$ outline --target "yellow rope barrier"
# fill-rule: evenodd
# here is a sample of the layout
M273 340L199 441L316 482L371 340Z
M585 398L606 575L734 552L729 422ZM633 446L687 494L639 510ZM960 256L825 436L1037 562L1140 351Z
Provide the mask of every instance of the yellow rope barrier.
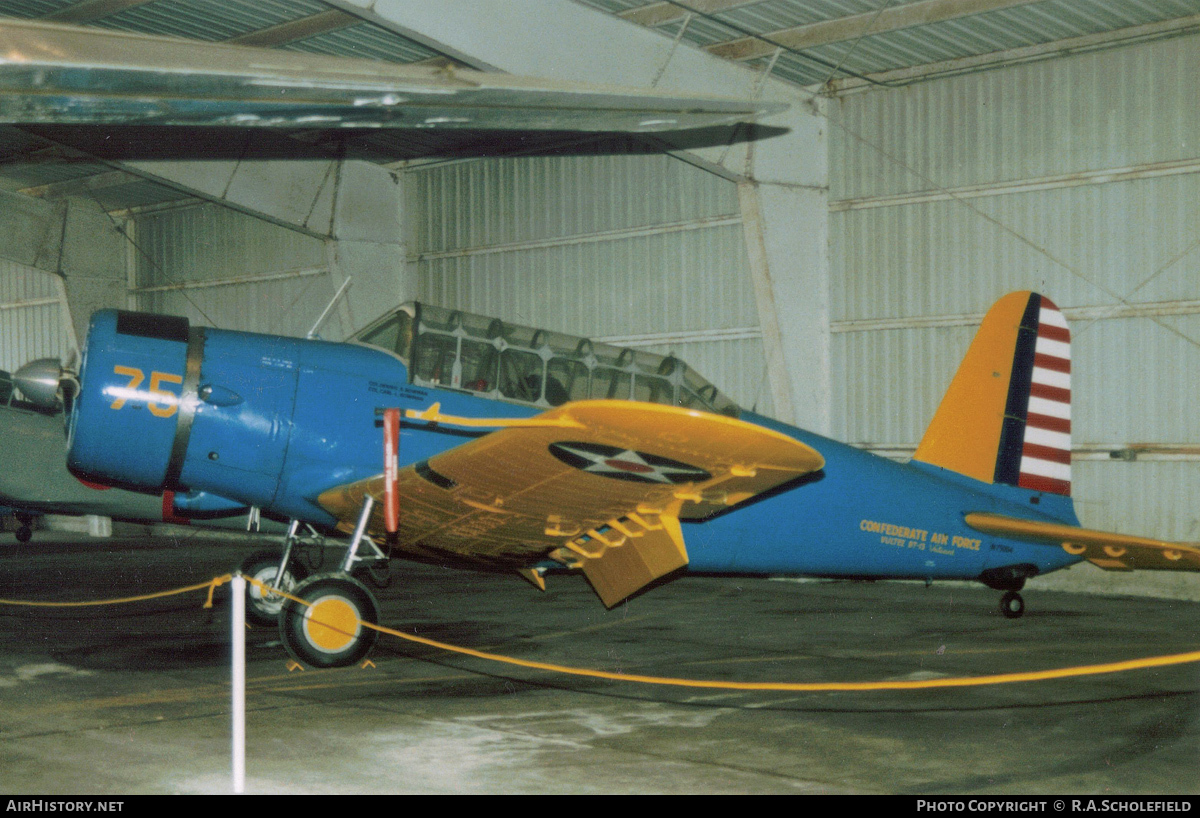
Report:
M989 676L899 681L816 683L723 682L648 676L583 669L504 656L451 645L362 622L367 628L432 647L498 662L566 674L629 682L683 687L733 690L811 692L901 690L978 686L1037 681L1117 672L1195 662L1200 662L1200 651L1103 664L1018 673L1001 674Z
M568 675L637 683L696 688L751 691L826 692L905 690L980 686L1041 681L1120 672L1200 662L1200 651L1099 664L985 676L918 680L816 683L710 681L609 672L516 658L454 645L406 633L360 620L359 624L378 632L437 649L490 661ZM227 574L205 582L165 591L130 597L80 602L46 602L0 599L0 605L35 607L76 607L124 604L182 594L208 587L208 593L204 608L212 608L214 589L231 581L233 577ZM246 577L246 582L266 593L273 593L311 608L305 600L271 588L258 580Z
M28 607L87 607L125 604L187 593L205 588L209 589L207 598L204 608L211 608L213 604L213 594L216 588L223 584L230 582L233 578L230 573L205 582L170 590L137 596L80 602L52 602L0 599L0 605L4 605Z
M859 682L808 683L732 682L697 680L629 674L587 669L530 660L525 660L453 645L399 631L360 620L359 624L375 631L434 648L490 661L569 675L637 683L696 688L752 691L831 692L902 690L980 686L1029 682L1120 672L1190 663L1200 662L1200 651L1093 665L974 677L957 677L938 679ZM272 592L310 608L306 601L279 591ZM247 582L256 585L265 592L273 590L258 581L248 578Z

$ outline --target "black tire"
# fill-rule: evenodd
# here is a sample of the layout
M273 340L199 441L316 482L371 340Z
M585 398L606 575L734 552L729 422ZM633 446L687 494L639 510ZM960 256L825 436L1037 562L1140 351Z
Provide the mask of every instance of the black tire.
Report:
M263 592L258 586L247 583L246 590L246 618L257 625L276 625L284 602L283 597ZM269 550L254 552L243 562L240 568L242 574L248 578L254 579L269 586L273 585L282 556L280 552ZM284 593L293 593L298 584L307 577L308 573L304 567L294 560L289 560L280 588Z
M279 620L280 636L286 648L297 661L319 668L344 667L357 663L369 653L376 641L378 632L362 623L377 624L379 617L378 603L363 583L343 573L329 573L314 576L299 584L292 593L308 604L286 600Z
M1011 619L1019 618L1024 614L1025 606L1022 596L1015 591L1008 591L1002 597L1000 603L1000 609L1004 616Z
M29 542L32 536L32 530L30 526L26 525L23 525L16 530L15 536L18 542L23 544Z

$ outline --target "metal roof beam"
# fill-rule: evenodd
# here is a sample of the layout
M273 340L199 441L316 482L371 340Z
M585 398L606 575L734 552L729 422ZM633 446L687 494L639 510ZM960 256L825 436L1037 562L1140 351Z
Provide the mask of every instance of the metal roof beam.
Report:
M685 6L676 3L658 2L620 12L617 16L630 22L649 27L654 27L664 25L682 20L690 13L715 14L737 8L757 4L764 0L690 0Z
M324 12L244 34L224 41L230 44L260 47L274 47L346 28L363 22L359 17L337 9L331 9Z
M744 37L704 47L705 52L737 62L771 56L779 45L796 51L924 25L1030 4L1040 0L919 0L912 3L771 32L764 33L761 37Z
M534 4L526 0L491 3L474 0L446 0L442 2L410 2L406 0L322 0L326 4L355 15L482 69L518 75L636 87L650 85L668 54L670 43L663 44L663 35L625 24L617 17L564 0ZM689 67L687 80L663 74L659 85L715 94L743 94L754 85L756 74L734 71L691 50L689 54L677 54L680 70L667 73L683 75L683 63ZM622 56L614 60L612 39L615 35L621 40Z
M141 181L141 177L122 171L108 171L75 179L49 183L22 189L18 192L23 195L44 199L56 199L73 196L88 196L100 190L131 184Z
M327 4L420 41L436 52L457 55L472 64L519 76L552 78L566 83L580 82L685 93L728 96L759 102L768 107L775 101L791 105L791 112L780 116L745 116L740 122L756 121L773 139L755 142L757 173L805 185L814 172L808 168L797 170L794 150L786 147L795 137L779 135L782 129L809 134L808 128L793 121L812 119L811 111L801 103L805 96L789 83L773 80L759 69L735 65L671 41L655 32L569 0L508 0L503 4L474 0L442 0L438 2L408 2L404 0L322 0ZM739 125L730 133L720 133L706 141L677 134L646 134L643 140L682 160L736 182L748 176L749 128ZM824 173L824 164L816 163L818 176Z

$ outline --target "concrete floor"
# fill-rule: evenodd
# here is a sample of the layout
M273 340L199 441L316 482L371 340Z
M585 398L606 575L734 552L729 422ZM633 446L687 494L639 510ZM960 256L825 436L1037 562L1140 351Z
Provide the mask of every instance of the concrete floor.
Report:
M1196 664L1030 684L907 692L841 693L733 692L594 680L496 664L382 637L369 667L338 670L291 669L273 628L248 632L247 793L599 793L1194 794L1200 792L1200 668ZM1198 650L1197 603L1039 592L1036 581L1026 590L1027 614L1018 621L999 616L996 592L966 586L685 577L606 612L577 576L551 576L544 594L517 578L395 562L390 587L379 591L385 625L442 641L547 662L649 675L745 681L842 681L952 677L1049 668ZM228 599L204 611L202 591L114 608L0 608L0 789L12 794L230 793ZM238 540L151 538L53 542L41 532L29 546L0 534L0 598L74 601L145 593L200 582L233 569L254 546Z

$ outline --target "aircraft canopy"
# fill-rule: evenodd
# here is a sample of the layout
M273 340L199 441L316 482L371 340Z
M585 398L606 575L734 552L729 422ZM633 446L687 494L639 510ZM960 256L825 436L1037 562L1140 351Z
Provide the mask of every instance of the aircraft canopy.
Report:
M616 346L551 331L535 329L461 311L410 302L374 322L351 339L395 353L407 364L410 381L417 385L460 390L495 399L542 407L554 407L570 401L593 399L633 400L677 406L738 417L739 408L679 358Z

